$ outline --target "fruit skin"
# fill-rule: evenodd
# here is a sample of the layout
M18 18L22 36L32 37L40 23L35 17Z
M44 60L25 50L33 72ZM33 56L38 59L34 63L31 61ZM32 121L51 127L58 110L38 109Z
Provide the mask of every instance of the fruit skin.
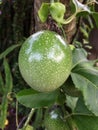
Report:
M47 31L43 30L44 31L40 31L32 35L25 41L20 50L19 57L19 68L22 75L25 81L35 90L43 92L52 91L56 89L62 85L68 77L70 73L72 64L72 55L70 47L66 44L62 37L54 32L46 30Z
M56 110L52 110L51 112L47 114L45 118L44 123L46 130L70 130L70 129L68 125L67 121L65 121L64 122L63 117L61 112Z

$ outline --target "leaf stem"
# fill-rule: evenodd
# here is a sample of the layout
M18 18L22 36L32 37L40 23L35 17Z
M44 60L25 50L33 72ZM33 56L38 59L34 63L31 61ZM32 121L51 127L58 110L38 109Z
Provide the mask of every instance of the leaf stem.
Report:
M60 27L62 31L64 38L65 39L66 39L66 35L63 27L62 26L61 24Z
M26 121L23 127L23 130L25 130L25 129L27 126L33 115L35 109L33 108L32 108Z
M91 27L93 30L94 26L92 20L90 16L88 16L88 20Z
M95 116L93 114L89 114L81 113L70 113L72 114L67 114L69 115L65 116L65 119L70 118L72 116L91 116L89 117Z

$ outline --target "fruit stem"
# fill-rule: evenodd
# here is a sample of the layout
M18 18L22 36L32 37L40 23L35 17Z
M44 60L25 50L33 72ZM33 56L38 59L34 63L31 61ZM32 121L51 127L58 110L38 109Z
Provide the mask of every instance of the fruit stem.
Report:
M23 127L23 130L25 130L25 129L27 126L32 117L34 113L34 110L36 109L32 108L30 112L26 121Z
M66 35L63 27L62 26L61 24L60 27L62 31L64 39L66 39Z

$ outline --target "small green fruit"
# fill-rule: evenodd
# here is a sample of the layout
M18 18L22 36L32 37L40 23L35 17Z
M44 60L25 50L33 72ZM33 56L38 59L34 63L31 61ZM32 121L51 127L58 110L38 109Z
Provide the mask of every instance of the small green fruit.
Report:
M55 33L56 32L46 31L40 31L32 35L25 41L20 50L19 57L19 68L22 75L24 79L33 89L43 92L52 91L56 89L62 85L65 82L69 75L71 70L72 62L72 55L70 47L68 46L61 36Z
M61 113L61 112L53 110L51 112L47 114L45 118L44 123L46 130L69 130L69 127L67 121L65 121L64 122L63 117Z

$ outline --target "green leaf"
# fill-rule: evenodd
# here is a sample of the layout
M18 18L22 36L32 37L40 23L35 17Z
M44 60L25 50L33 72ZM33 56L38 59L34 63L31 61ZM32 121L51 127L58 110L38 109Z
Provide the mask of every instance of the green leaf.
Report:
M22 104L27 107L34 108L39 108L49 106L55 103L57 100L59 93L59 91L58 90L51 92L44 93L35 91L36 90L30 89L27 89L20 91L17 95L16 97L18 101Z
M67 106L69 106L70 107L73 112L74 110L75 109L78 98L79 97L73 97L66 95L66 102Z
M64 84L62 88L65 93L70 96L74 97L78 97L82 94L81 93L75 86L71 78L70 76Z
M97 27L98 29L98 12L92 12L92 16L94 19Z
M5 51L0 54L0 60L5 57L12 51L16 48L20 46L22 44L16 44L18 45L13 45L5 50Z
M83 98L79 98L79 99L76 106L75 111L76 115L73 116L73 118L76 124L77 124L78 130L97 130L98 128L98 117L94 116L88 109L85 105L84 102Z
M85 12L91 13L91 12L87 5L82 4L82 3L77 0L72 0L73 4L74 4L76 9L76 13L82 12L83 11L87 11Z
M90 116L74 116L74 121L76 122L78 129L79 130L98 130L98 117L92 116L94 117Z
M73 0L70 1L70 6L71 12L72 14L76 13L76 7L73 1Z
M85 104L89 110L93 112L97 117L98 115L98 70L97 70L92 66L90 66L92 65L88 63L90 62L85 62L78 64L72 71L71 75L72 77L73 83L75 84L76 88L78 88L82 93L84 98Z
M53 2L52 4L51 2L50 9L50 13L53 19L58 23L62 23L63 24L65 20L64 19L64 15L66 11L65 5L59 2Z
M45 22L47 19L49 12L49 8L50 4L48 3L42 3L42 4L38 12L39 17L42 22Z
M92 64L91 66L91 62L87 61L86 61L84 62L83 62L79 64L74 68L73 68L72 72L77 74L81 76L87 80L87 82L90 82L94 87L95 85L95 89L97 87L98 89L98 71Z
M11 93L12 87L13 85L12 80L12 76L10 70L9 65L6 60L7 59L4 59L4 63L5 75L5 89L4 94L2 100L1 108L0 119L0 128L4 129L5 125L5 123L7 116L8 102L8 94Z
M82 14L82 16L84 12L85 13L86 11L88 15L88 13L92 13L91 12L87 5L82 4L82 3L77 0L73 0L69 3L71 4L71 9L72 15L70 17L65 20L63 20L63 24L67 24L71 22L79 13L80 16L81 12L83 12Z
M94 114L89 110L85 104L85 102L82 96L81 95L78 99L77 103L75 107L74 112L75 113L78 115L92 116L94 116Z
M87 61L87 55L86 51L82 48L76 48L72 51L73 59L73 68L78 64L84 61Z

